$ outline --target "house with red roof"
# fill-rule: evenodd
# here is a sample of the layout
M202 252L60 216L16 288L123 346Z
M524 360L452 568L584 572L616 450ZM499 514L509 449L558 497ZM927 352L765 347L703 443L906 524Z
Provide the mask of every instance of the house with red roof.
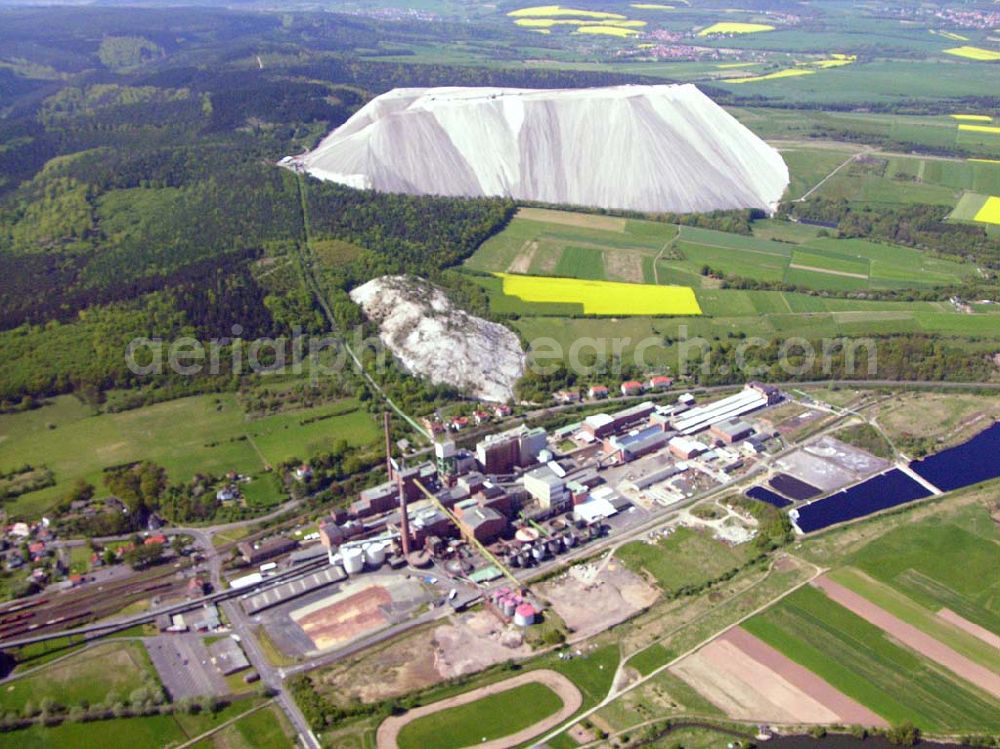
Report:
M620 389L623 396L632 396L641 394L643 392L644 388L641 382L632 380L633 381L626 381L621 384Z

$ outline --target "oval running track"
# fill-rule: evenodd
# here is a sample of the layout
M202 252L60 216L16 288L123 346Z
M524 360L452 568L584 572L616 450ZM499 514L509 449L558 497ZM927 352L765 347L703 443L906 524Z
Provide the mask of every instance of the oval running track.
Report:
M376 738L378 749L399 749L397 741L400 730L407 724L417 719L440 711L459 706L533 682L542 684L557 694L563 703L562 709L548 717L516 733L474 745L480 749L506 749L517 746L557 726L577 712L582 704L582 695L575 685L563 675L549 669L541 669L522 674L507 680L488 685L453 697L413 709L402 715L388 717L378 728Z

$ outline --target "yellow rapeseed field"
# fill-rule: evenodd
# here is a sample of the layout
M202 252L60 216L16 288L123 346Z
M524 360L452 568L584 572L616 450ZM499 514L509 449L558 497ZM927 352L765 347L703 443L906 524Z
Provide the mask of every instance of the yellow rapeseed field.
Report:
M520 18L515 20L515 25L526 27L533 27L548 28L559 25L594 26L613 26L627 28L640 28L647 25L647 21L637 20L601 20L597 21L593 20L540 18Z
M803 68L790 68L759 76L722 79L724 83L737 84L778 79L783 78L795 77L815 74L814 70Z
M495 273L502 281L503 292L527 302L575 304L581 304L585 314L604 315L664 315L679 316L700 315L702 311L691 287L649 285L565 278L518 275Z
M988 122L992 120L992 116L972 114L951 114L950 117L957 120L969 121Z
M1000 197L996 196L990 196L976 214L973 220L979 222L1000 225Z
M965 46L957 47L944 50L944 52L950 54L961 57L978 61L995 61L1000 60L1000 52L991 50L967 45Z
M729 63L717 64L715 67L719 69L727 69L747 67L759 64L754 62L737 62L735 63Z
M634 28L629 28L618 26L587 25L578 27L574 33L579 34L609 35L619 37L627 37L639 34Z
M706 36L714 34L736 34L760 32L774 30L774 26L763 24L732 22L718 22L698 32L698 36Z
M961 131L967 131L1000 134L1000 127L983 125L960 124L957 128Z
M953 32L934 30L929 30L929 33L943 37L953 41L969 41L968 37Z
M646 10L672 10L676 8L671 5L648 3L633 3L629 6L635 9Z
M834 53L828 58L804 63L823 69L838 67L851 64L857 60L856 55L851 55L840 53Z
M624 15L608 12L584 10L563 7L558 5L548 5L544 6L533 6L511 11L507 15L511 17L540 17L571 16L585 18L624 19Z

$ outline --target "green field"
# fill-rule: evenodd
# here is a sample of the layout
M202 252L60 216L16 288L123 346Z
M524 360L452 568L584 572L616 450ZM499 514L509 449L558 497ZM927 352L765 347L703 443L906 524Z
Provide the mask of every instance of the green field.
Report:
M761 281L781 282L819 291L851 291L923 287L959 284L977 272L973 265L935 257L915 249L854 239L819 238L815 229L771 220L762 227L764 236L750 236L636 220L623 221L620 232L567 223L575 218L583 225L590 219L602 219L585 214L561 213L568 219L556 223L516 217L504 231L484 243L464 266L477 272L513 272L523 274L694 286L697 290L713 285L702 273L705 266L723 274ZM576 305L539 305L504 296L498 284L482 276L472 277L489 291L494 311L532 315L580 314ZM797 242L791 245L781 232L792 232ZM786 241L771 240L770 235Z
M328 448L340 438L353 445L366 444L377 438L378 431L370 416L350 400L248 420L233 393L183 398L119 413L95 414L72 396L60 396L42 408L22 413L0 416L0 468L6 471L27 463L47 466L55 473L56 485L21 496L4 507L11 514L37 515L60 498L75 479L84 478L100 489L103 468L138 460L150 460L164 466L172 480L186 481L196 473L220 475L231 470L250 476L262 475L265 464L275 465L294 456L304 458ZM260 504L273 504L279 499L267 483L250 490Z
M436 749L458 749L512 734L531 726L560 710L563 704L558 695L546 686L538 683L528 683L473 702L419 718L405 725L398 734L399 749L424 749L432 746Z
M192 745L191 749L293 749L296 745L292 728L287 724L287 720L281 710L272 705L247 715L209 737Z
M1000 651L980 639L937 617L934 612L922 606L890 587L853 568L847 567L835 570L829 574L830 578L862 596L895 616L925 632L962 655L996 672L1000 672Z
M55 727L34 727L0 734L0 749L99 749L123 747L130 749L168 749L185 743L248 710L255 703L241 700L214 714L204 712L195 715L181 714L152 716L78 723L67 722Z
M617 550L616 555L632 571L652 577L664 592L672 593L686 586L695 586L717 578L729 570L740 567L747 561L750 551L747 545L733 547L711 538L709 534L678 526L671 535L652 544L642 541L629 542Z
M628 660L627 665L637 670L642 676L646 676L671 660L671 652L659 642L656 642L631 656Z
M2 703L5 708L20 711L29 700L37 707L46 698L66 707L84 703L95 704L104 702L110 691L125 699L134 690L144 686L151 677L158 684L152 666L141 644L133 642L115 643L111 642L87 649L29 676L12 681L2 687Z
M1000 670L1000 654L984 642L935 616L943 606L992 631L1000 633L1000 578L996 575L1000 532L981 504L971 504L949 513L946 506L917 522L896 522L866 543L851 542L852 530L831 536L829 542L814 550L826 563L837 562L831 578L930 635L961 654L993 670ZM747 629L833 685L894 723L910 720L924 730L942 732L995 731L1000 727L1000 702L915 652L896 643L891 636L829 599L824 593L810 586L800 589L744 624ZM839 541L853 545L849 553L831 552Z
M843 199L871 204L887 203L891 204L920 203L955 206L964 190L990 194L1000 191L1000 164L962 160L926 157L868 155L866 163L853 163L833 176L820 187L815 194L830 199Z
M1000 537L995 525L983 525L978 533L964 525L950 522L926 522L897 528L854 554L845 561L873 578L890 586L931 612L947 607L967 619L994 632L1000 632L1000 577L997 573L998 546Z
M789 168L790 182L783 199L792 200L800 198L855 153L858 149L846 147L840 148L819 148L797 147L781 148L781 154Z
M817 589L807 586L786 597L776 605L744 623L745 628L795 661L808 668L845 694L867 706L892 723L911 721L925 731L952 732L976 730L994 731L1000 728L1000 702L979 691L917 654L894 643L889 635L830 600Z

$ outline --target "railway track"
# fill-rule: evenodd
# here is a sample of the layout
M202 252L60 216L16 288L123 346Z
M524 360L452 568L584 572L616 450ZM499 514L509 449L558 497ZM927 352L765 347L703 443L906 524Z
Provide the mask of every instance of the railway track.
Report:
M70 591L44 594L40 599L26 601L0 611L0 641L26 635L40 634L69 627L76 627L92 621L113 615L130 604L148 597L170 595L184 590L187 581L178 575L180 569L173 567L136 579L130 577L119 581L83 587Z

